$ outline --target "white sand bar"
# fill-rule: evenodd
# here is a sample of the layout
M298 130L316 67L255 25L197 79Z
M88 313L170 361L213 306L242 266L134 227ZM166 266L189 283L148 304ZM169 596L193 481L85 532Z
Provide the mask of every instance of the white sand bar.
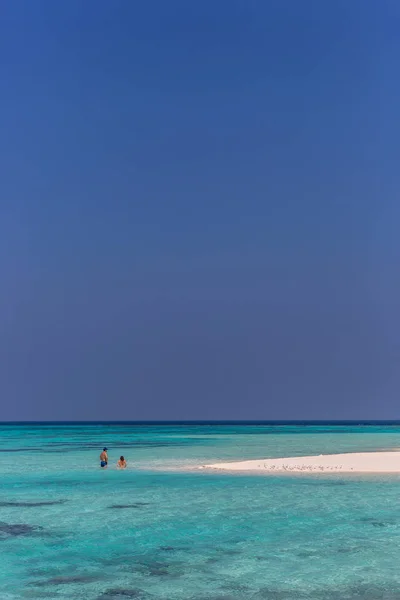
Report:
M276 472L303 472L307 473L314 472L369 473L400 473L400 451L393 451L389 452L376 452L354 453L312 456L250 460L248 461L221 463L205 465L202 468L247 472L251 471Z

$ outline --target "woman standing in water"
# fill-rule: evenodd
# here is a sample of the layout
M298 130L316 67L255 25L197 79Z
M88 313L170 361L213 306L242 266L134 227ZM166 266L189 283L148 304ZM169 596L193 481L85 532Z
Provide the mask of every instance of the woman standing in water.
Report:
M118 462L117 463L117 467L120 469L125 469L127 467L127 463L124 457L125 456L121 456Z

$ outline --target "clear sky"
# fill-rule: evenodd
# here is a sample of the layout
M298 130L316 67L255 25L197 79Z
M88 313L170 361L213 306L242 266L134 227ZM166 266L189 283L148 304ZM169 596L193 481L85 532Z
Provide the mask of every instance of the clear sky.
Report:
M397 0L190 0L61 0L3 0L0 9L0 419L263 419L400 418L400 288L399 119L400 9Z

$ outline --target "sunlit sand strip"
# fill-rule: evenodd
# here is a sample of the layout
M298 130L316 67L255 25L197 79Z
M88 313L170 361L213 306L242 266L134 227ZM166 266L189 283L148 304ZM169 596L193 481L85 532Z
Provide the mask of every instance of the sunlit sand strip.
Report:
M319 473L323 472L342 473L400 473L400 451L394 451L390 452L377 452L355 453L297 457L264 459L225 463L221 463L205 465L200 468L211 469L248 472L252 471L263 472L274 472Z

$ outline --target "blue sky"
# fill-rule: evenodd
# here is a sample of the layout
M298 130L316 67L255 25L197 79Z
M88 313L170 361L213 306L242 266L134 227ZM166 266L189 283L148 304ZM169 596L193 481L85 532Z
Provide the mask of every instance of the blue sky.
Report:
M2 280L0 303L0 419L218 419L399 418L399 219L398 188L400 10L396 1L224 1L46 1L10 0L2 3L0 18L0 272Z

